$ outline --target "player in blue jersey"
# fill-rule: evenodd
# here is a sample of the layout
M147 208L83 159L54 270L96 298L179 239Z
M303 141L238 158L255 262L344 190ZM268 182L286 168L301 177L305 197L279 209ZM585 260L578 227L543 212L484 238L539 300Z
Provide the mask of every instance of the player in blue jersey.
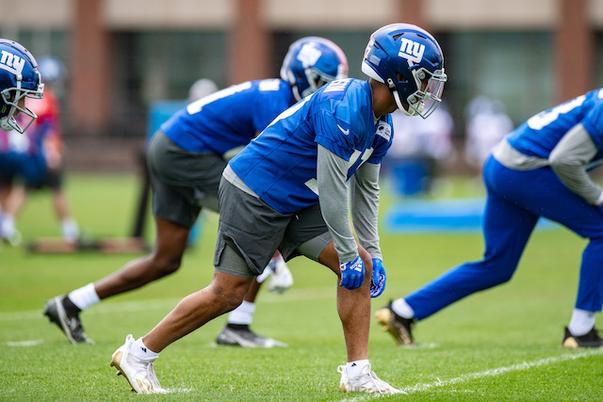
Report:
M379 297L385 286L385 274L377 229L380 164L392 141L391 113L398 108L411 115L428 116L438 105L445 81L442 52L435 39L421 28L406 24L392 24L379 29L370 37L361 69L371 78L367 81L351 79L334 81L285 111L227 165L220 184L219 197L221 214L214 261L215 273L213 280L207 287L186 297L151 332L136 340L130 335L112 357L112 365L125 375L134 390L143 393L163 392L154 372L153 363L164 348L207 322L239 305L251 283L278 249L286 260L303 255L331 269L338 276L337 309L342 323L347 352L347 364L339 366L341 391L388 394L400 392L375 375L368 361L368 339L370 319L370 296ZM359 239L354 238L348 213L353 214L353 223Z
M578 291L574 311L562 342L564 347L602 347L603 342L595 327L595 313L601 311L603 299L603 191L587 174L589 166L603 160L603 89L598 89L533 116L496 146L483 168L483 175L487 190L487 198L483 226L486 249L482 260L462 264L406 297L395 301L377 312L377 319L394 337L399 344L413 344L412 327L415 320L422 320L464 297L474 293L509 281L516 269L527 242L539 218L544 217L557 222L590 241L583 252Z
M16 42L5 39L0 39L0 132L0 183L0 201L4 201L10 191L10 186L2 184L4 177L11 177L24 171L28 179L32 175L28 173L33 170L26 164L27 156L15 150L11 143L8 133L13 132L17 135L23 134L36 118L36 114L25 105L26 98L39 99L43 97L44 88L35 58L21 45ZM0 228L2 225L2 213L0 209ZM3 237L0 229L0 239ZM14 139L21 139L15 135Z
M0 128L5 131L15 131L23 134L36 118L36 114L25 105L25 98L42 99L44 87L42 82L37 62L30 52L17 42L5 39L0 39Z
M232 86L190 103L165 123L154 137L148 148L147 157L153 191L153 210L157 231L156 247L151 254L129 263L119 271L97 281L50 300L45 307L44 314L59 327L72 343L90 342L83 330L79 315L81 311L109 297L136 289L176 271L180 266L191 227L203 207L218 212L218 187L222 173L228 161L246 145L278 115L303 97L315 91L325 83L347 75L347 61L341 49L331 41L317 37L305 37L293 43L286 56L282 68L282 79L272 79L251 81ZM258 336L249 329L255 296L259 286L256 281L231 322L218 338L218 343L254 347L270 347L284 345L272 340Z

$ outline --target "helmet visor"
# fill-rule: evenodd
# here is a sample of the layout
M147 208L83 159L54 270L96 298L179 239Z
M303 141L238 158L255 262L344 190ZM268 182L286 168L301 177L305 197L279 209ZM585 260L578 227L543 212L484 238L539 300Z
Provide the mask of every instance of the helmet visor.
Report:
M432 73L424 68L412 71L418 90L407 98L410 113L414 115L418 115L425 119L439 106L447 77L443 70L437 70Z

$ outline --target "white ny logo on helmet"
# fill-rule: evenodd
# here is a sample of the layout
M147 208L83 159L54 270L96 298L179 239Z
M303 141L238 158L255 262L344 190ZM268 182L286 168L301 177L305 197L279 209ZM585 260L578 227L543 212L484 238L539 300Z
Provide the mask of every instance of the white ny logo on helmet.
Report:
M298 60L301 61L304 68L314 66L322 54L322 52L316 47L314 43L307 43L301 48L297 57Z
M9 52L2 49L0 59L0 68L11 72L17 75L21 75L23 69L25 64L25 60L24 59Z
M409 66L412 67L416 63L420 63L422 59L425 49L425 45L405 38L401 38L401 44L399 54L400 57L407 59Z

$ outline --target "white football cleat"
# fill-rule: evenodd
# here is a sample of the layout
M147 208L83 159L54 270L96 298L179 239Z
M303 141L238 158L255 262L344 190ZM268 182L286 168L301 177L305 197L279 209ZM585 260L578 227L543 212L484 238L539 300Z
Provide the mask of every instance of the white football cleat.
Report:
M372 370L370 364L367 364L358 375L354 377L349 377L345 365L339 366L337 371L341 374L340 384L339 387L342 392L362 392L383 395L396 394L403 393L403 391L393 387L379 378L377 376Z
M141 394L164 393L168 392L161 387L154 370L153 363L156 358L150 359L142 359L134 355L131 350L135 341L132 335L128 335L124 344L113 353L110 366L115 367L118 371L117 375L123 375L131 386L133 391Z

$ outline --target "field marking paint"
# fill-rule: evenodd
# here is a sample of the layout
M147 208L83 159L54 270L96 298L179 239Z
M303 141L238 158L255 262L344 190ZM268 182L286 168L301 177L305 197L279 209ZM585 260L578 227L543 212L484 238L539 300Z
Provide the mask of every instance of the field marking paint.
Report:
M529 370L535 368L555 364L561 362L575 360L596 355L603 354L603 349L598 349L594 350L590 350L573 353L569 353L536 360L523 362L507 366L467 374L446 380L438 380L432 383L417 384L413 386L401 388L408 394L416 393L426 391L433 388L457 384L479 379L498 376L513 372Z
M468 382L484 378L500 376L512 372L523 371L554 364L603 354L603 349L590 350L564 354L536 360L523 362L507 366L476 372L466 374L446 380L439 379L431 383L420 383L413 386L399 388L407 395L423 392L431 389ZM350 402L358 402L378 398L379 396L364 395L355 398L345 399L341 401Z
M180 298L160 298L137 301L121 302L114 302L102 304L97 308L93 308L86 312L86 315L107 314L113 314L113 313L146 311L156 309L172 309L180 300ZM335 301L336 293L335 288L326 288L321 288L292 289L283 295L264 294L261 303L282 303L326 299L333 298ZM46 319L42 314L42 308L35 310L0 313L0 322L26 320Z
M45 342L41 339L34 339L32 340L13 341L9 341L5 342L6 345L10 347L30 347L37 346Z

